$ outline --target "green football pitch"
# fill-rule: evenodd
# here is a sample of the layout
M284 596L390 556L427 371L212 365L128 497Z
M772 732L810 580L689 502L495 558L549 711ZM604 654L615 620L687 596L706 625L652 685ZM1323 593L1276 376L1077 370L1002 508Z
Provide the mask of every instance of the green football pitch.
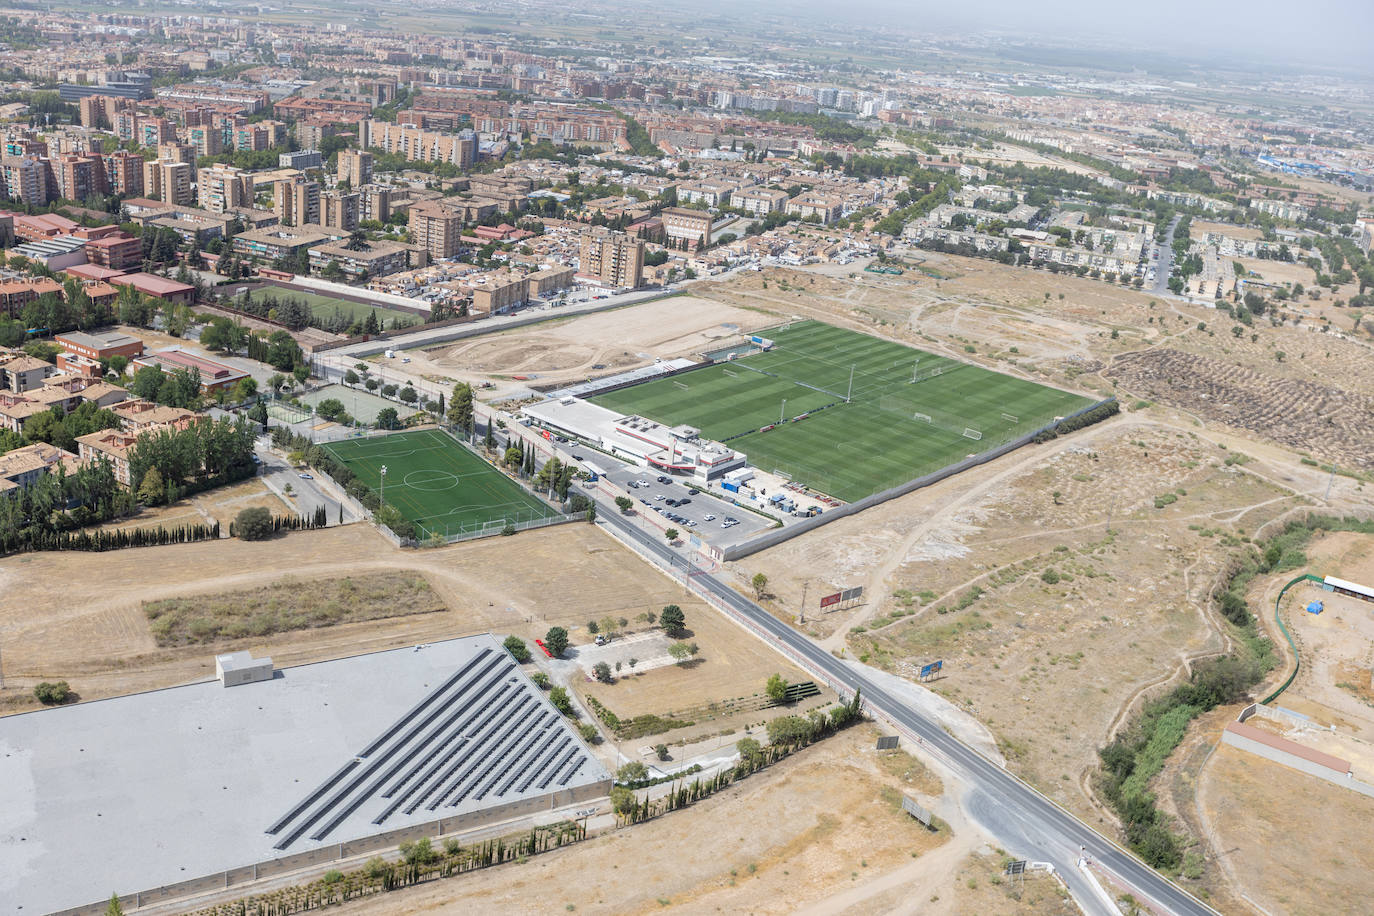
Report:
M1090 399L842 328L808 320L758 333L775 341L772 350L594 397L592 402L621 413L638 414L666 424L696 426L705 437L724 442L746 454L751 465L765 471L774 471L843 500L853 501L935 471L1023 435L1093 403Z
M430 429L324 444L324 448L373 491L381 493L381 467L386 467L384 501L417 526L422 538L434 534L454 536L489 527L497 527L557 516L557 512L440 430Z

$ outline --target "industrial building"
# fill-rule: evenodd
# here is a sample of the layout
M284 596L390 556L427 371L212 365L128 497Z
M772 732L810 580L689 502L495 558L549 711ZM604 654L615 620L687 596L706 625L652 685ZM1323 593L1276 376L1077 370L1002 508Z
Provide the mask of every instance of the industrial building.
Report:
M495 638L487 634L273 671L269 660L231 654L216 660L223 679L0 718L0 780L6 800L0 820L0 900L6 913L43 913L97 904L100 912L114 888L128 901L170 900L190 892L229 887L312 864L393 849L402 840L457 832L605 797L612 777Z

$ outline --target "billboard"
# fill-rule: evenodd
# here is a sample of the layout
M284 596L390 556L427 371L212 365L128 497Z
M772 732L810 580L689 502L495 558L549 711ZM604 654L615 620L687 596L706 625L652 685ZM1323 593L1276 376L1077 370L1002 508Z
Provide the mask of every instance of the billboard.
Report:
M924 665L920 670L920 678L924 679L937 673L941 672L943 662L940 660Z
M905 795L902 800L902 806L903 810L924 825L930 827L933 814Z
M899 736L895 735L891 736L881 736L877 739L876 750L891 750L899 748Z
M862 586L842 590L839 601L846 602L859 599L863 594L863 586Z
M841 602L842 598L842 593L839 592L821 597L819 607L823 609L830 607Z

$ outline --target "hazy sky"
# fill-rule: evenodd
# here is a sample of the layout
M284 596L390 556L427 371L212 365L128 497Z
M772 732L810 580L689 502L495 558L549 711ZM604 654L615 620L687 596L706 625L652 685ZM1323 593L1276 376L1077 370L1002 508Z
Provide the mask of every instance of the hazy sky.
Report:
M1361 69L1374 70L1374 0L1126 0L842 0L802 1L820 16L842 16L878 23L891 18L909 29L927 23L933 28L1000 32L1046 38L1070 46L1084 39L1099 48L1105 38L1126 47L1171 50L1192 57L1220 51L1253 50L1253 56L1285 63L1365 64ZM755 0L761 6L796 11L798 3L782 0Z

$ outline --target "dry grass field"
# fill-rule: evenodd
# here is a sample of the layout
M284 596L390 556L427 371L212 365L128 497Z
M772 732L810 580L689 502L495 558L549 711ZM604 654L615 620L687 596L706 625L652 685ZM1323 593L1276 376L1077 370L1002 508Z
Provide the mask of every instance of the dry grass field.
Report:
M1311 914L1364 912L1374 890L1374 873L1369 869L1368 826L1374 815L1374 800L1228 746L1220 746L1207 762L1197 788L1198 803L1213 830L1222 870L1254 903L1272 913Z
M338 913L383 916L454 912L548 913L553 912L636 914L664 910L703 913L877 912L873 903L898 890L910 901L946 895L951 873L963 857L962 838L930 832L899 810L902 792L930 800L925 790L939 794L939 784L922 771L903 781L908 765L896 767L879 759L873 747L876 730L863 727L844 732L685 810L519 864L508 865L340 907Z
M478 540L433 550L398 551L366 524L287 534L263 543L235 539L100 553L34 553L0 559L0 640L5 666L4 710L32 708L31 687L41 680L66 679L86 700L173 685L213 675L213 652L245 648L285 666L481 632L514 633L531 640L556 624L571 628L575 643L588 639L580 628L585 620L610 615L631 617L678 602L691 620L705 617L705 605L682 597L682 589L598 530L579 523L526 532L515 537ZM214 647L158 648L141 603L256 588L288 574L301 582L397 573L416 573L427 579L448 611L221 642ZM741 630L736 639L751 641Z

